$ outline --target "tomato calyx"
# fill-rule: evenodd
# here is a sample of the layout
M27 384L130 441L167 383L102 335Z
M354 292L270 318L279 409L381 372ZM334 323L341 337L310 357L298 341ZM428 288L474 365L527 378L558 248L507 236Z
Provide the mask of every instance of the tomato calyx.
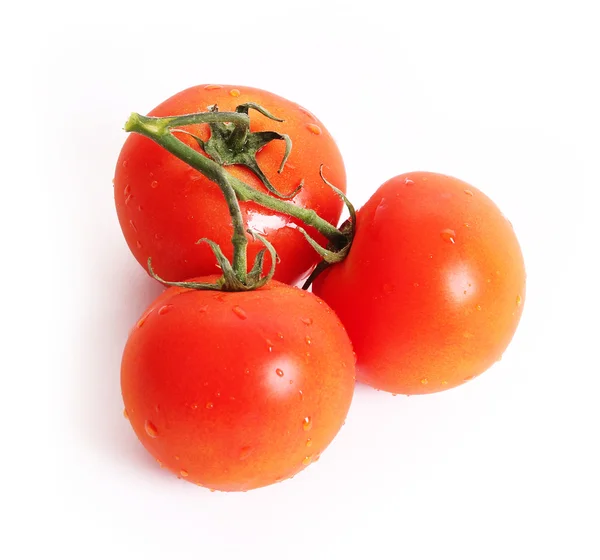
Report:
M319 171L322 180L341 198L349 212L349 217L342 225L339 230L344 237L343 243L337 240L328 242L327 248L321 247L303 228L297 227L298 231L302 234L310 245L323 259L314 269L303 285L301 289L308 289L317 276L327 268L332 265L343 261L347 256L351 248L356 228L356 212L354 206L342 191L338 189L325 178L323 174L323 165L321 165Z
M272 279L278 259L277 253L271 243L258 233L248 230L249 235L265 244L265 248L261 249L257 255L251 271L242 280L217 243L204 237L196 243L207 243L213 252L222 271L222 275L216 282L212 283L177 281L168 281L158 276L152 268L152 259L148 258L147 264L149 273L153 278L165 285L181 287L198 290L230 291L234 292L255 290L263 286ZM266 251L271 255L271 267L265 276L262 273Z
M201 147L214 161L223 166L242 165L251 170L261 181L267 190L279 198L291 199L300 191L303 185L303 181L289 194L283 194L274 187L259 166L256 157L257 153L266 145L275 140L281 140L285 142L285 152L277 173L282 173L292 148L292 141L288 135L272 131L266 131L250 132L250 121L241 123L217 122L209 123L211 134L209 139L205 141L195 137ZM251 108L270 119L279 122L285 122L276 117L263 107L254 103L248 103L237 106L235 112L247 115ZM218 107L214 105L208 108L210 112L218 113Z

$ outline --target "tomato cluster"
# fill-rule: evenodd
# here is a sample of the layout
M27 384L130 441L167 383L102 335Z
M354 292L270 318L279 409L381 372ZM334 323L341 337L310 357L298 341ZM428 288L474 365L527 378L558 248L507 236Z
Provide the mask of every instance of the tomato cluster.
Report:
M351 402L355 379L387 392L409 394L432 393L460 385L488 369L503 353L517 329L525 297L525 268L520 248L511 224L492 201L473 186L446 175L424 172L399 174L380 187L357 213L345 196L345 172L341 155L325 126L306 109L268 92L236 86L206 85L187 89L162 103L146 117L133 113L125 128L131 132L119 156L114 183L117 214L127 242L137 260L168 288L151 304L131 332L124 351L120 376L126 415L141 442L163 467L198 485L225 491L248 490L289 478L317 459L343 425ZM312 292L294 286L311 272ZM350 219L337 229L344 202L350 210Z

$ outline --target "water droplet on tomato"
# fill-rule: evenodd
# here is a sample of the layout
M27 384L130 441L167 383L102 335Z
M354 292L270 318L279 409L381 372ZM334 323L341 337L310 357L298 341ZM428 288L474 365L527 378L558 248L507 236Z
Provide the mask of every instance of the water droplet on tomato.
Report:
M156 427L150 420L146 420L145 425L145 430L148 436L152 438L157 438L158 436L158 432Z
M304 400L304 397L303 392L304 391L300 390L298 392L300 400Z
M310 464L312 462L312 458L311 456L307 456L303 459L302 464L306 466Z
M312 342L311 338L308 336L305 337L306 344L310 345Z
M122 163L122 167L125 168L129 167L128 166L128 161L126 160L125 159Z
M225 296L223 293L219 292L213 296L213 299L217 300L215 301L224 302L225 300Z
M302 424L304 431L309 431L312 427L312 421L310 417L308 416L303 419Z
M306 447L311 447L312 445L312 439L310 438L309 437L306 441Z
M197 410L198 409L198 405L197 403L193 403L191 406L191 407L193 410Z
M424 378L420 380L421 384L425 385L428 384L428 379L426 378Z
M222 89L223 87L222 85L211 84L204 86L205 91L206 90L215 90Z
M407 177L404 180L404 184L407 185L411 185L415 182Z
M311 318L301 318L302 322L306 325L309 326L313 324L313 319Z
M476 309L477 311L481 311L482 310L482 306L478 304L477 306L476 304Z
M129 419L129 415L126 408L124 408L123 411L123 415L125 419Z
M233 313L241 319L243 320L247 319L247 315L245 311L240 307L235 305L232 309Z
M206 409L212 409L214 406L215 405L211 402L207 402L206 405Z
M273 348L273 342L269 339L265 339L267 346L269 352L272 352Z
M239 458L241 460L245 460L251 455L252 451L253 451L251 446L245 446L241 448Z
M309 117L313 120L316 120L316 117L307 109L301 106L298 106L299 110L303 113Z
M322 132L321 128L317 125L313 123L310 123L306 125L307 129L312 133L316 135L320 135Z
M475 376L473 375L471 376L469 376L463 379L464 383L465 382L472 380Z
M281 341L282 339L283 341L284 337L283 333L279 332L278 331L277 336Z
M158 181L154 180L153 180L150 185L151 185L151 188L157 188L158 186Z
M516 304L517 306L521 306L522 302L522 299L520 295L517 295L516 300Z
M463 223L464 227L469 228L472 226L468 223L464 223L464 225Z
M443 385L447 385L448 383L448 381L444 380L442 380L441 383Z
M275 369L276 373L279 377L283 377L284 376L284 372L279 368Z
M180 475L183 477L188 477L189 475L188 471L183 469L181 470L180 471Z
M378 204L375 210L374 218L372 219L377 220L386 221L386 216L385 218L384 214L388 207L387 202L385 198L382 198Z
M168 304L159 308L158 313L160 316L164 315L170 311L174 306L170 304Z
M319 460L321 455L319 454L315 455L312 459L313 464L314 463L318 461Z
M136 242L136 245L138 249L142 249L142 245L140 241L138 239Z
M136 325L137 328L141 328L149 317L150 313L147 313L139 319Z
M414 287L418 287L421 285L417 282L416 282L414 283L413 284Z
M129 184L126 184L124 188L124 189L123 193L125 197L128 197L131 193L131 188Z
M229 92L229 94L233 97L239 97L241 93L240 90L236 89L231 89Z
M469 189L464 189L464 193L468 195L469 196L473 196L473 192Z
M455 238L456 234L454 230L450 229L445 229L440 232L440 234L441 238L445 241L454 244L455 242Z
M138 230L137 229L134 222L132 221L134 220L130 220L130 225L133 230L133 231L137 233Z
M132 196L131 194L127 196L125 200L125 205L127 205L127 207L133 198L133 194Z

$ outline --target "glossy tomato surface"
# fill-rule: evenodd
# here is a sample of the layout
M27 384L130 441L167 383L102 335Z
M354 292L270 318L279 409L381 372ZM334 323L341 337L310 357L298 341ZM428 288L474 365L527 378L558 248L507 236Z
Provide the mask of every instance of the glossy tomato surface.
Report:
M349 339L339 320L327 305L311 294L274 281L259 290L243 293L226 293L169 288L149 307L130 334L122 360L121 381L126 414L141 442L162 466L191 482L214 489L226 491L246 490L271 484L292 476L316 460L338 432L345 420L351 402L354 385L354 357Z
M214 256L206 244L195 244L200 238L208 238L219 244L228 258L232 257L231 237L232 233L231 219L223 196L218 186L150 140L138 134L129 134L118 159L114 181L114 195L119 221L130 250L144 268L150 256L156 273L167 280L180 281L191 277L218 273ZM286 122L275 122L253 110L249 112L252 131L272 130L290 136L293 145L290 157L282 173L277 173L286 148L283 141L272 141L257 154L258 164L276 189L283 194L290 194L304 180L304 188L292 199L294 204L314 210L324 219L336 225L342 210L342 200L320 179L319 170L321 163L329 181L345 192L346 178L342 158L332 137L323 124L311 113L297 104L269 92L247 87L219 85L201 85L184 90L168 99L153 110L150 116L165 116L207 111L208 107L216 104L220 111L234 111L239 104L255 102ZM274 278L287 283L294 283L301 279L319 259L299 232L287 226L293 221L289 217L261 207L251 202L240 202L246 226L265 236L274 246L281 260ZM243 166L226 166L227 171L259 190L268 192L255 174ZM207 124L182 127L205 140L211 135ZM263 246L260 242L249 238L249 263ZM189 134L174 133L180 140L200 151L198 144ZM324 244L324 239L312 229L307 229Z
M483 372L501 358L519 323L525 297L525 270L521 250L511 224L489 198L472 186L455 178L429 172L414 172L395 177L381 186L358 213L356 235L347 260L325 271L314 283L314 291L334 309L346 327L357 355L357 378L377 388L394 393L414 394L435 392L456 386Z

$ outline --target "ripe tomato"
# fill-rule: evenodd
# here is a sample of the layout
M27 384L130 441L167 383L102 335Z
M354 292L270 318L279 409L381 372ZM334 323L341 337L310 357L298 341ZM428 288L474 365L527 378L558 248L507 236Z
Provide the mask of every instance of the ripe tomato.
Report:
M162 465L189 481L223 491L246 490L270 484L292 476L317 459L342 426L352 399L354 383L354 357L349 339L339 320L327 305L310 293L273 281L262 288L249 292L214 292L169 288L150 306L130 334L122 359L121 382L126 414L142 444Z
M152 258L156 273L167 280L178 281L192 277L218 273L214 257L207 245L195 243L201 238L208 238L220 245L228 259L232 258L231 238L232 234L231 219L224 198L218 186L147 138L133 133L127 138L118 159L114 181L115 202L120 224L130 249L145 269L148 256ZM293 148L282 174L277 173L286 148L283 141L271 141L257 155L257 163L276 189L283 194L292 193L303 180L305 185L292 200L294 204L315 210L324 220L336 225L342 211L342 200L320 179L319 168L323 162L329 180L339 188L345 191L346 178L342 159L334 140L321 122L309 112L296 104L266 91L240 86L201 85L187 89L166 100L151 112L150 116L168 116L207 111L208 107L216 104L220 111L234 111L237 105L254 102L286 122L273 121L254 110L250 111L251 131L271 130L290 136ZM245 223L272 243L281 259L274 278L289 284L299 281L317 261L318 257L298 231L287 226L296 220L249 202L240 202ZM267 192L260 180L246 167L234 165L225 168L233 175L259 190ZM182 127L206 141L211 133L207 124ZM248 257L250 264L263 246L260 241L249 239ZM178 138L199 151L198 143L189 135L175 132ZM321 243L325 243L324 238L312 228L307 228Z
M499 359L513 336L521 315L525 294L525 271L521 250L511 225L492 201L477 189L457 179L434 173L416 172L397 176L381 186L358 213L355 239L346 260L326 270L314 283L314 291L334 309L346 327L357 355L357 378L377 388L394 393L414 394L435 392L456 386L483 372Z

